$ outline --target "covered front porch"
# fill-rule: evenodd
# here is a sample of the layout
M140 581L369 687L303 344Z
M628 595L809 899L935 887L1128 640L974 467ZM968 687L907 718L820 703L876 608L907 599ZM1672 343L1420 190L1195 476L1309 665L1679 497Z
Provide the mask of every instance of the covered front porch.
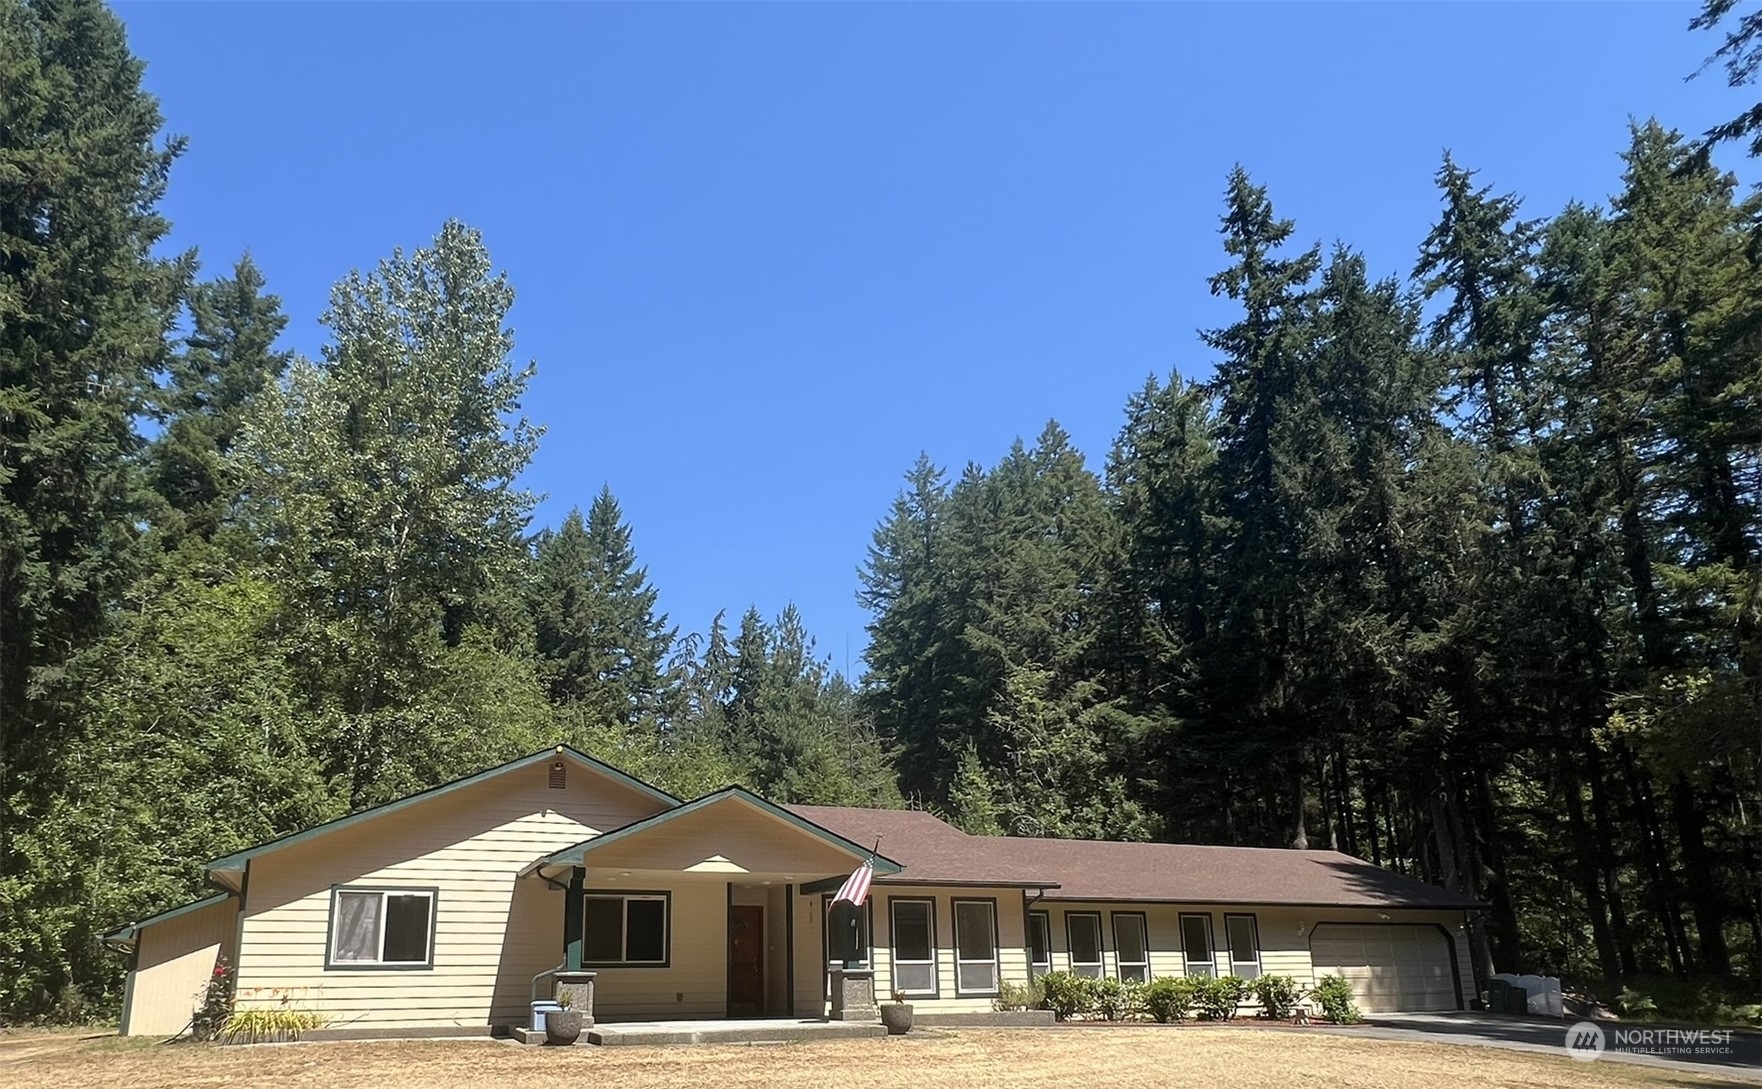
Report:
M538 859L521 876L563 892L562 933L556 937L560 969L593 971L591 1032L609 1042L711 1030L679 1028L680 1022L776 1020L772 1032L827 1019L828 893L872 852L738 787L727 789ZM877 856L876 873L898 873L898 864Z

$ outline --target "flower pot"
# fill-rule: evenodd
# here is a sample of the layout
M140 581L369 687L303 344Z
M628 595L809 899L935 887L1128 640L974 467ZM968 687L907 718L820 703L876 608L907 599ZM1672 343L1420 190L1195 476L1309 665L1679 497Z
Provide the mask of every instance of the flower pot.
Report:
M583 1026L583 1014L579 1011L572 1008L547 1012L545 1019L545 1030L547 1043L554 1045L570 1045L575 1043L579 1037Z
M913 1007L909 1004L895 1002L880 1005L880 1017L890 1035L906 1034L911 1028L913 1020Z

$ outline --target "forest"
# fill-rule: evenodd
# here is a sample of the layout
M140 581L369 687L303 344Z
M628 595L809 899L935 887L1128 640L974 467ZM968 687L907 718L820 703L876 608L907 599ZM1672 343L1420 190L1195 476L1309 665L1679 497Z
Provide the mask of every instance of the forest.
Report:
M219 270L163 248L171 226L158 210L179 154L116 17L96 0L0 0L0 1023L92 1020L115 1014L124 965L95 941L104 929L201 895L200 862L561 741L687 797L736 781L779 801L929 808L974 833L1335 848L1484 900L1474 938L1481 965L1557 973L1612 1000L1623 987L1755 1002L1762 975L1762 196L1712 162L1717 141L1762 141L1762 105L1706 137L1637 121L1608 196L1539 215L1447 155L1436 172L1437 220L1398 275L1376 271L1349 245L1316 246L1242 167L1224 183L1213 293L1232 301L1233 318L1128 397L1114 446L1087 459L1054 421L986 464L951 470L922 455L879 520L854 588L872 621L860 680L831 668L795 612L692 618L695 634L663 615L616 498L604 489L555 527L537 527L521 478L544 436L521 409L535 367L517 357L507 318L514 294L477 231L461 222L334 285L320 359L284 351L281 302L248 255ZM1754 75L1762 17L1710 0L1699 20L1734 87Z

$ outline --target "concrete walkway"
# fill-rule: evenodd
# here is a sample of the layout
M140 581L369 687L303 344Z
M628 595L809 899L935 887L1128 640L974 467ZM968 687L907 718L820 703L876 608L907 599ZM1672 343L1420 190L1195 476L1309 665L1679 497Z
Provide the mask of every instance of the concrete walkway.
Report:
M1369 1015L1368 1024L1356 1026L1319 1026L1317 1031L1342 1035L1410 1042L1450 1043L1564 1055L1567 1030L1574 1022L1563 1019L1514 1017L1470 1012ZM1622 1062L1762 1082L1762 1034L1751 1030L1732 1030L1729 1054L1674 1054L1665 1056L1620 1050L1614 1035L1616 1029L1658 1029L1664 1026L1629 1023L1600 1022L1608 1042L1597 1062Z
M817 1019L729 1019L716 1021L692 1020L597 1024L583 1032L582 1041L599 1046L695 1044L760 1044L886 1036L886 1028L878 1022L848 1022Z

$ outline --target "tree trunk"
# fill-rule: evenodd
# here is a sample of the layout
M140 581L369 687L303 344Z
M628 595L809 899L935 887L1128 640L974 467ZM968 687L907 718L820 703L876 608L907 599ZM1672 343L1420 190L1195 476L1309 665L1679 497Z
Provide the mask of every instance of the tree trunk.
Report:
M1696 925L1699 968L1705 973L1724 976L1730 973L1729 953L1723 932L1725 905L1704 836L1705 819L1692 785L1680 775L1671 786L1672 812L1678 833L1689 899Z

